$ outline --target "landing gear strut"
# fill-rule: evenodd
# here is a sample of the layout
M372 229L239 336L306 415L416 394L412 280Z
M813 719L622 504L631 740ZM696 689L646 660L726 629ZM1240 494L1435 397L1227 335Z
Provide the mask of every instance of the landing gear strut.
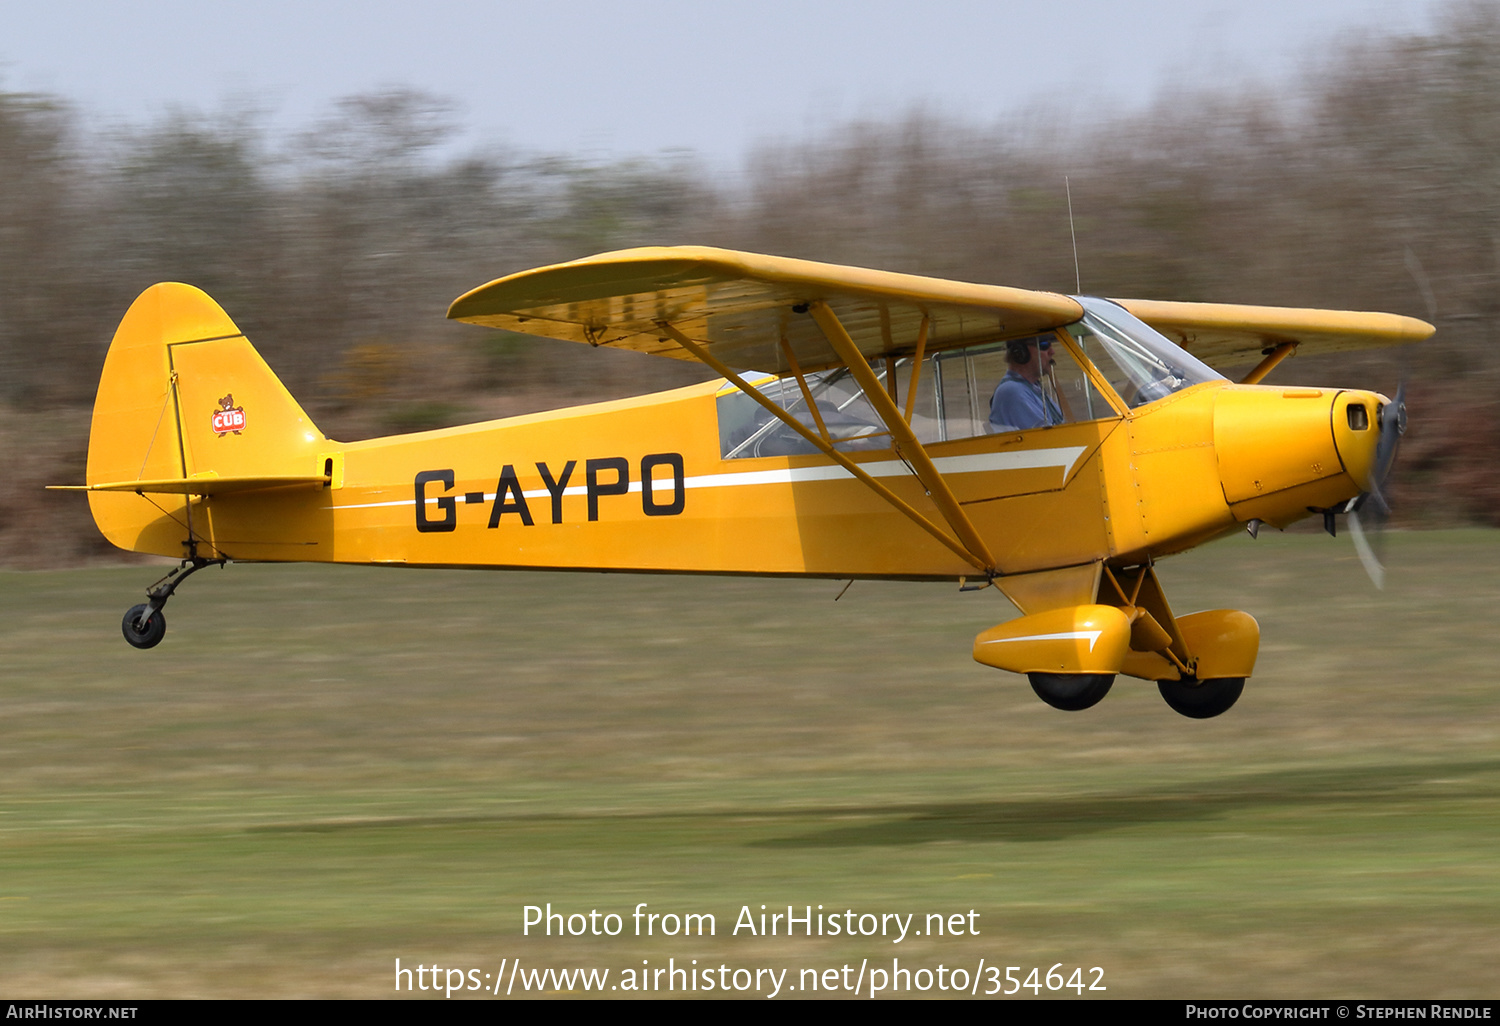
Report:
M213 560L193 556L147 589L148 603L135 605L126 612L122 622L122 632L126 641L135 648L146 649L154 647L163 639L166 629L163 607L179 585L195 572L209 565L223 566L228 561L222 558Z

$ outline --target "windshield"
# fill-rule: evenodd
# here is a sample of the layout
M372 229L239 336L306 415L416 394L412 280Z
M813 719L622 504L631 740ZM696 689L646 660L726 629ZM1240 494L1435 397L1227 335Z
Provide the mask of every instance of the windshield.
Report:
M1088 357L1130 407L1134 408L1194 385L1209 381L1224 380L1222 376L1115 303L1098 297L1074 297L1085 309L1084 319L1066 328Z

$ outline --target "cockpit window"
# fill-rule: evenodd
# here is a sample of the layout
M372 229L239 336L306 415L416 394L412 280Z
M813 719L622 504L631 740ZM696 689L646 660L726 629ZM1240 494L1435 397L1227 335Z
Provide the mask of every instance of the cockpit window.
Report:
M944 351L934 358L937 373L932 376L941 413L936 440L953 440L993 433L1021 432L1116 415L1054 333Z
M887 429L845 367L807 375L804 377L819 414L815 418L809 410L802 389L795 378L769 379L752 383L765 397L782 408L814 435L820 434L819 420L836 450L857 451L889 448L891 444ZM779 419L773 417L749 396L734 389L720 394L717 405L723 459L816 453L818 449ZM884 370L878 370L877 377L884 381Z
M1224 379L1221 375L1195 358L1115 303L1094 297L1074 297L1085 307L1084 319L1066 328L1092 363L1131 409L1199 383Z
M1119 415L1085 373L1057 333L1045 334L946 350L925 358L918 369L910 358L879 362L871 369L900 409L910 409L910 427L923 444L967 439L993 433L1024 432ZM846 452L890 449L890 433L845 367L804 375L818 415L814 418L796 378L762 378L753 385L814 435L825 434L833 448ZM813 454L818 448L736 388L726 387L717 398L722 459Z
M1022 433L1121 415L1069 351L1060 331L945 350L925 358L919 370L909 357L878 362L871 369L902 410L910 407L910 427L923 444L960 440L995 433ZM1113 302L1090 297L1075 297L1085 307L1084 319L1064 329L1130 408L1221 376ZM804 380L818 414L814 417L796 377L766 378L751 382L764 395L814 435L823 435L836 450L851 452L890 449L891 435L846 367L806 374ZM722 459L815 454L819 449L736 388L726 387L717 398Z

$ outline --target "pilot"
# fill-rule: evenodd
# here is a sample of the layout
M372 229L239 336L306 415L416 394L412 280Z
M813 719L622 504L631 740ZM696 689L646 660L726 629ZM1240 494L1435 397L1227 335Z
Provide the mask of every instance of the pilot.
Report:
M1052 368L1055 358L1052 351L1053 339L1048 336L1009 341L1006 351L1007 373L995 389L990 403L989 430L1021 430L1060 424L1065 420L1056 400L1046 394L1042 385L1042 377Z

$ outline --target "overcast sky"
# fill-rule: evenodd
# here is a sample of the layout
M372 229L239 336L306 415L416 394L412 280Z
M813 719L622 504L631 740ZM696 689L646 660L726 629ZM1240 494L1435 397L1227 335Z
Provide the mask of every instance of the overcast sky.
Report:
M1418 31L1428 27L1439 0L764 0L730 3L709 0L259 0L253 3L195 0L0 0L0 89L56 93L76 102L95 122L148 120L177 105L205 111L247 102L264 110L274 132L306 125L339 96L399 84L454 99L470 141L600 157L689 149L715 160L734 161L758 140L808 136L832 123L918 105L984 122L1039 101L1075 108L1143 105L1165 85L1233 82L1250 75L1269 81L1294 73L1333 41L1361 32Z

